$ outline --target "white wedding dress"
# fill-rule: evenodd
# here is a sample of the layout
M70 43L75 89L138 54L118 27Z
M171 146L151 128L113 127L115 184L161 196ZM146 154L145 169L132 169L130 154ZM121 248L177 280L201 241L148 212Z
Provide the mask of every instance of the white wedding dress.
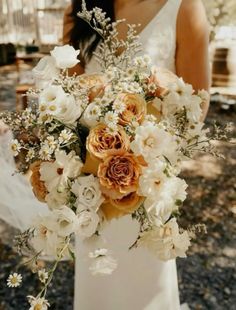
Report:
M13 176L16 171L15 162L10 149L10 143L12 139L12 135L10 131L9 131L4 134L0 135L0 218L6 222L10 225L22 231L26 230L31 224L33 219L39 214L43 215L48 212L48 207L44 204L39 202L35 197L30 186L26 176L17 173Z
M89 242L84 242L77 240L76 245L77 255L75 285L75 310L179 310L180 308L175 260L164 262L159 261L152 255L142 248L127 250L134 241L138 231L138 225L130 216L126 216L121 219L112 221L104 230L101 237ZM169 0L150 23L146 27L140 34L140 40L143 45L143 53L147 54L151 57L153 64L163 67L175 72L176 34L176 22L181 0ZM111 276L94 276L90 274L88 252L95 247L99 248L104 247L109 248L118 261L118 267ZM91 73L99 70L99 66L93 57L86 68L86 72Z

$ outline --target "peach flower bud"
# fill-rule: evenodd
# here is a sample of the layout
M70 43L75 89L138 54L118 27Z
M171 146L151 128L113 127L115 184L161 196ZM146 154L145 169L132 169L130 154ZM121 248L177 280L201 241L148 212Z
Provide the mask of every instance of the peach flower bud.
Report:
M141 124L146 114L146 102L144 98L141 95L137 94L126 93L122 93L118 95L116 100L118 100L125 104L125 109L119 116L119 124L123 126L127 126L128 125L133 121L135 121Z
M89 89L89 101L92 102L96 97L100 97L103 96L104 92L104 88L106 83L106 79L104 75L100 74L82 74L84 75L80 75L77 79L77 81L80 87Z
M98 171L98 175L100 183L101 190L104 194L110 198L115 199L120 199L126 196L132 192L136 192L139 186L139 179L141 172L141 165L137 157L130 153L126 151L122 150L112 150L109 154L99 166Z
M30 179L31 184L32 186L33 192L37 199L41 202L45 202L46 194L47 196L48 192L47 190L44 182L40 180L40 171L41 161L37 161L30 165L30 169L32 173Z
M117 132L112 133L106 129L108 129L108 128L105 124L100 124L94 128L90 130L90 133L87 139L87 149L90 153L90 154L96 158L101 159L102 159L107 156L110 151L113 150L118 150L120 149L128 151L130 147L130 143L129 138L126 133L124 129L120 126L118 126L118 128Z

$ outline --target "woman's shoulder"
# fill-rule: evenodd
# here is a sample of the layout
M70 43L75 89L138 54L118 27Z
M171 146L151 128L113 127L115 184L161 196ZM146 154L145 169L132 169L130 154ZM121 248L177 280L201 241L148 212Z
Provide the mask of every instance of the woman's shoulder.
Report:
M202 0L182 0L179 11L177 22L177 31L180 35L186 37L184 38L188 38L195 39L191 36L199 34L205 34L207 37L209 34L209 25L206 14L204 4L203 6Z

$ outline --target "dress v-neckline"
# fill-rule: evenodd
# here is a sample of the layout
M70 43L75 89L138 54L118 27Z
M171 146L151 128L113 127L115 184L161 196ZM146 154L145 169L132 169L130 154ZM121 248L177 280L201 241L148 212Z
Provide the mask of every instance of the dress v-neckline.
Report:
M156 22L157 16L158 18L161 14L166 8L171 0L167 0L166 2L160 9L157 13L147 24L138 35L141 36L143 32L145 32L154 22L155 20Z

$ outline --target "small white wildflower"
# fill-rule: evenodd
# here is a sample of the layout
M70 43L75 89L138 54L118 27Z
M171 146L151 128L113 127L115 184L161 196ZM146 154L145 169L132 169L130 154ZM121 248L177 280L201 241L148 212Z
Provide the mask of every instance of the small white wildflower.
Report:
M11 274L10 274L7 280L7 286L10 287L19 287L22 282L22 278L21 274L15 273Z
M38 271L38 276L39 280L43 283L45 283L48 278L49 277L48 272L44 271L46 270L44 269Z
M12 152L13 152L13 155L16 156L18 155L21 149L21 145L17 139L14 139L12 142L10 147Z
M127 71L125 71L123 76L124 78L133 79L136 73L136 69L132 67L130 67L125 70Z
M53 119L53 117L52 116L47 114L43 114L41 113L38 118L38 123L41 124L45 124L50 123Z
M27 296L29 304L30 302L30 306L29 310L47 310L50 305L48 301L46 300L47 299L34 297L30 295L28 296Z
M27 153L26 158L27 163L29 161L35 157L35 150L32 148L30 148Z
M113 108L115 112L115 113L120 114L124 111L126 107L124 103L125 102L120 101L122 100L116 99L118 100L115 100L113 104Z
M66 129L64 129L60 134L59 138L58 140L60 144L65 144L69 142L73 135L74 134L70 131Z
M43 103L40 103L39 105L39 109L40 115L45 115L47 112L47 104Z
M104 118L105 123L110 127L112 127L115 123L115 126L118 122L118 114L114 112L110 111L108 112L107 112Z
M51 153L56 149L58 145L58 142L59 141L55 140L54 136L48 136L44 142L44 145L49 147L51 149Z
M148 91L152 93L154 93L156 91L157 87L155 83L152 83L148 84Z
M51 159L52 149L47 145L43 145L40 150L39 153L39 155L42 160L49 161Z
M117 124L111 123L109 123L107 128L106 129L107 133L109 134L113 134L117 132L118 131L118 127Z

